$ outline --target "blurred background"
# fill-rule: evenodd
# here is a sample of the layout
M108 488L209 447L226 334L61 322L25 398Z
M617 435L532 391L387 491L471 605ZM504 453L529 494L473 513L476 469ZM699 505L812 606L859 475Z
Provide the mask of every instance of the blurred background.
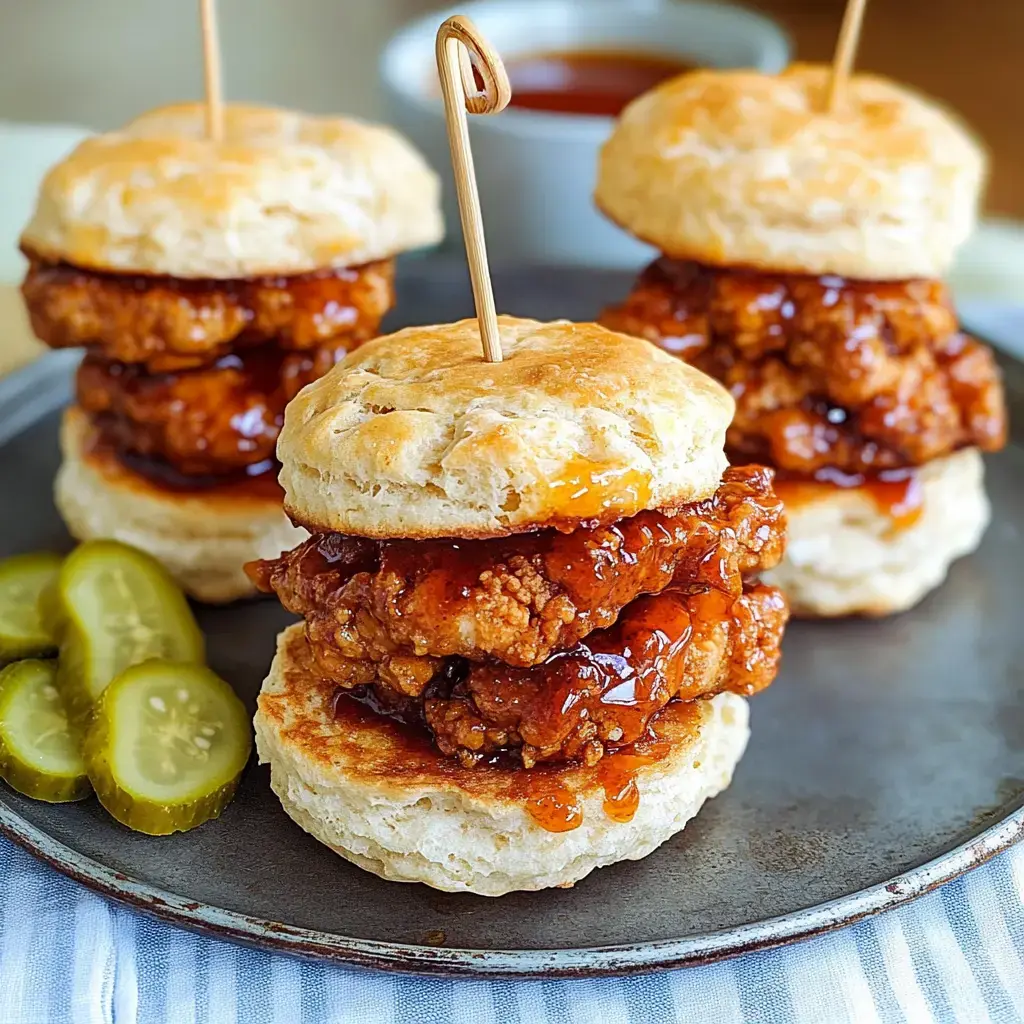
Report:
M115 126L145 107L201 94L201 70L195 4L182 0L43 0L6 4L0 46L0 119L20 121L64 121L103 129ZM990 212L1024 218L1024 132L1021 128L1024 87L1024 4L1019 0L870 0L858 60L859 67L892 74L943 99L959 110L990 145L995 159L987 203ZM231 98L274 102L319 112L346 111L377 117L388 114L375 69L385 40L403 23L440 5L429 0L219 0L227 92ZM777 20L790 35L798 59L828 59L843 10L843 0L764 0L751 6Z
M6 4L0 46L0 237L0 320L21 316L13 289L23 270L15 240L32 206L38 176L88 130L112 129L148 107L203 95L197 4L191 0L41 0ZM226 95L230 99L270 103L317 112L344 112L395 123L419 145L443 174L448 170L447 149L436 90L432 43L438 0L218 0ZM954 280L958 299L984 295L1018 299L1024 288L1024 0L870 0L857 62L858 68L890 74L948 103L983 138L993 156L984 227L967 246ZM829 60L844 8L843 0L762 0L746 7L672 0L486 0L481 4L464 3L507 59L555 48L658 50L689 63L750 64L777 71L788 59ZM493 261L575 263L636 269L651 253L597 216L589 200L597 151L611 120L512 110L497 118L473 118L474 151ZM449 249L457 253L461 245L449 187Z

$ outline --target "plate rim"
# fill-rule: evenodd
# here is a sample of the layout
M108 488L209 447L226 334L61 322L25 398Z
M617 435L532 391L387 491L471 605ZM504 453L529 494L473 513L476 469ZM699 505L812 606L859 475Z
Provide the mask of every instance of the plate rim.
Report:
M117 902L183 928L219 939L347 966L423 975L522 978L588 978L618 976L709 964L753 952L807 940L906 904L978 867L1024 838L1024 802L988 827L947 852L901 874L861 890L781 916L687 938L571 949L490 950L397 943L350 937L268 921L193 900L142 883L67 846L22 817L8 804L6 789L0 796L0 832L26 851L75 882Z

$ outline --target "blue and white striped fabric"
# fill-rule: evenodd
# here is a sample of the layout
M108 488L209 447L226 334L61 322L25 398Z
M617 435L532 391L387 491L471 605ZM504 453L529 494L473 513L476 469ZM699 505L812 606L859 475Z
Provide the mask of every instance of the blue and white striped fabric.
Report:
M355 971L254 951L180 931L116 905L59 876L6 841L0 839L0 1024L310 1024L618 1024L688 1022L787 1024L794 1022L1007 1022L1024 1021L1024 844L914 903L823 938L718 964L633 978L586 981L488 981L436 980Z

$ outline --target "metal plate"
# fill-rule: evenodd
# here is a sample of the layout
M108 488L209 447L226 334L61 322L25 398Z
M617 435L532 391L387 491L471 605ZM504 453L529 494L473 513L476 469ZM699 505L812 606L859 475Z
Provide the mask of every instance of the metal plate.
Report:
M102 892L189 927L272 947L363 965L423 972L494 974L603 974L701 962L818 933L907 900L989 858L1024 832L1024 636L1020 613L1020 582L1024 577L1024 452L1019 435L1009 449L988 461L995 520L979 553L956 566L946 586L909 614L888 620L794 624L786 638L784 668L776 684L753 700L753 739L730 790L709 804L685 832L644 860L598 870L574 888L488 899L384 882L335 857L289 822L269 790L266 769L253 767L225 816L187 835L157 839L131 833L111 821L95 803L52 808L0 790L0 828L60 870ZM57 461L56 408L67 398L70 357L57 354L0 384L0 554L70 544L49 497ZM286 615L270 601L200 612L213 664L252 705ZM539 270L497 275L498 307L540 317L591 318L629 283L619 275ZM415 262L404 269L403 320L438 322L471 313L464 269ZM1017 423L1024 423L1024 366L1006 360L1007 383Z

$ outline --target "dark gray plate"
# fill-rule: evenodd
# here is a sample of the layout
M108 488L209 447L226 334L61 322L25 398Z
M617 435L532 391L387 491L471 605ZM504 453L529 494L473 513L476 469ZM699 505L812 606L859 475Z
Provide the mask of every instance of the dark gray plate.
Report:
M686 832L644 860L599 870L572 889L487 899L380 881L335 857L289 822L269 790L265 768L251 768L236 800L221 819L186 835L153 840L117 826L95 803L52 808L0 790L0 829L60 870L102 892L189 927L259 944L356 964L412 971L521 974L603 974L700 962L815 934L907 900L989 858L1024 832L1024 631L1021 617L1023 452L1019 435L1008 450L988 461L995 520L980 552L957 565L945 587L912 612L890 620L795 624L787 637L784 668L775 686L753 700L753 740L728 793L711 802ZM55 354L0 385L0 554L70 544L49 497L57 461L56 410L68 397L70 357ZM252 705L286 616L271 601L200 613L213 664ZM629 282L616 275L540 270L497 275L498 308L541 317L590 318ZM405 322L448 320L471 313L465 270L425 262L406 266L403 294ZM1024 366L1006 361L1007 383L1017 423L1024 423Z

